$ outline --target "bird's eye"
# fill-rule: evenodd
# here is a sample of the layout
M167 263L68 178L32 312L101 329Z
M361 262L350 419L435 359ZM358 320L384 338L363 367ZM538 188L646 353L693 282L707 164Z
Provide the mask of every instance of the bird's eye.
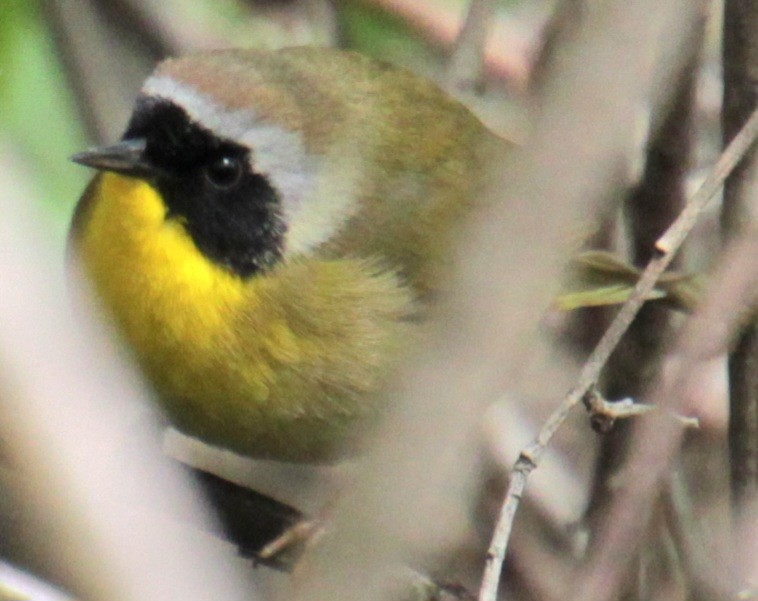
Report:
M216 158L205 167L205 175L208 181L215 187L221 189L228 189L234 186L240 179L242 175L242 166L241 161L237 158L226 155Z

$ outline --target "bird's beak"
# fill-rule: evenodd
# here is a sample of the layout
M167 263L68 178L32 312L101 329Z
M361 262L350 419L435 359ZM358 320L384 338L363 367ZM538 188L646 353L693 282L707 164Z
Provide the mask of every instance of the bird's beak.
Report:
M146 145L145 138L123 140L113 145L91 149L74 155L70 158L73 162L100 170L113 172L129 176L143 178L155 174L157 170L144 156Z

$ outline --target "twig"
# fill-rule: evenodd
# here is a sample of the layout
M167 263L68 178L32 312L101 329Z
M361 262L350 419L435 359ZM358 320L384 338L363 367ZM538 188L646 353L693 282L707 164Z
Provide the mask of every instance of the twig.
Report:
M652 404L637 402L632 398L626 398L615 401L607 401L593 386L584 397L583 402L591 416L593 428L603 433L608 431L615 420L629 418L643 415L660 408ZM680 422L684 427L693 428L699 428L699 420L695 417L690 417L673 412L669 412L672 418Z
M449 60L446 76L447 88L462 91L476 91L481 87L487 40L493 27L497 4L496 0L471 0L469 6L465 21L456 40L455 46Z
M257 556L257 560L264 564L272 561L274 566L279 565L280 559L285 561L283 569L291 568L287 563L287 555L293 555L297 557L301 548L307 543L315 541L323 533L324 527L322 522L314 519L303 519L286 530L273 540L263 546Z
M656 243L655 247L659 254L648 263L630 297L622 307L586 362L579 376L577 383L543 425L535 440L522 451L514 466L509 486L488 553L479 596L480 601L495 601L503 563L514 519L529 475L538 465L551 439L566 419L571 411L597 382L601 372L611 354L639 311L660 276L673 259L675 254L695 224L700 214L734 168L754 142L758 134L758 111L756 111L725 150L707 178L674 222Z

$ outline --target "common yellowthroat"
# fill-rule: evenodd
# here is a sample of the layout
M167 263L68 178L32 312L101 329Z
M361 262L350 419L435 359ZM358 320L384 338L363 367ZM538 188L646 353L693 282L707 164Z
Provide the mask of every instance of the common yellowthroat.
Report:
M316 462L333 460L350 447L356 426L381 410L377 390L410 335L409 330L429 299L445 285L450 244L472 206L479 202L491 162L506 146L463 106L422 77L351 52L299 47L274 52L246 50L205 52L163 62L145 82L121 142L75 155L74 161L100 170L81 197L72 224L71 243L98 295L162 400L171 423L190 435L249 456L290 461Z

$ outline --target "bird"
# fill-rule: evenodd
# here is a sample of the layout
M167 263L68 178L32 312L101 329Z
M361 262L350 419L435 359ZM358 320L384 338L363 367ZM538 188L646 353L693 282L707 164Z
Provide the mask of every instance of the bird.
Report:
M144 82L121 140L114 144L84 151L71 159L97 170L74 210L69 241L72 256L90 283L99 304L152 386L168 421L178 430L207 443L248 457L300 463L330 463L359 451L364 431L381 418L386 402L381 393L450 280L453 262L451 250L471 213L485 202L491 172L509 145L433 82L408 70L346 50L304 47L273 51L246 49L203 51L162 61Z

